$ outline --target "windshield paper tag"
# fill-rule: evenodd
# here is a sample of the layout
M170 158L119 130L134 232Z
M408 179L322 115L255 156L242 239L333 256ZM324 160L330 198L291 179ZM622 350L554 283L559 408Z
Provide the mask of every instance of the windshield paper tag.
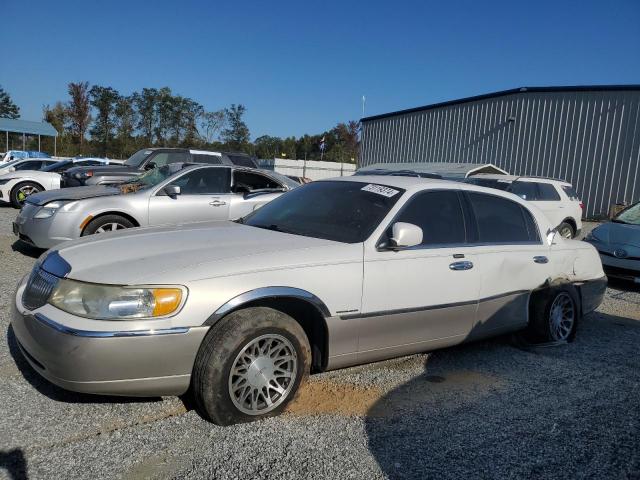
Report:
M396 195L399 191L392 188L374 184L369 184L364 187L360 190L366 191L384 196L390 198Z

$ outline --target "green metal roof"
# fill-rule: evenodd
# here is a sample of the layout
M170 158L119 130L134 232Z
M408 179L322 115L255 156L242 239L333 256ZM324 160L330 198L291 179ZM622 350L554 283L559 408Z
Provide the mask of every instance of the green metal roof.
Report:
M58 133L50 123L44 122L37 122L4 118L0 118L0 132L9 131L7 132L22 133L29 135L58 136Z

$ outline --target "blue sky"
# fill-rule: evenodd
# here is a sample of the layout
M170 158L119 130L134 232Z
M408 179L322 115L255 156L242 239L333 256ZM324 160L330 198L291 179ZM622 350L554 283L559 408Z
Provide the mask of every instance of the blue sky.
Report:
M373 1L362 2L224 1L77 1L2 0L0 83L20 106L23 119L40 120L43 104L67 99L66 83L83 80L115 88L125 95L145 87L170 86L174 92L195 99L212 111L237 102L247 106L246 120L254 138L264 134L283 136L319 133L342 121L361 118L361 96L366 95L366 116L515 87L528 86L640 83L640 0L526 1Z

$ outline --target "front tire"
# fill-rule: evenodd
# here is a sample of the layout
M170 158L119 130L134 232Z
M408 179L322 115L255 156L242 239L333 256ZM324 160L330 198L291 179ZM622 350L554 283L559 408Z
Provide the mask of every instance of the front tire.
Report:
M574 288L566 287L554 287L534 293L532 296L530 312L530 321L528 329L529 338L536 342L571 342L575 336L580 313L578 297Z
M27 197L33 194L43 191L43 188L39 185L33 182L21 182L14 186L10 193L10 201L13 207L20 209L24 203Z
M119 215L105 215L92 220L86 227L82 233L82 236L84 236L131 228L136 226L131 221L126 218Z
M310 346L306 335L299 323L289 316L275 309L264 307L253 307L231 313L209 331L200 348L195 361L192 379L192 390L198 412L206 419L220 425L228 425L252 421L280 414L294 398L301 383L309 373L311 358Z

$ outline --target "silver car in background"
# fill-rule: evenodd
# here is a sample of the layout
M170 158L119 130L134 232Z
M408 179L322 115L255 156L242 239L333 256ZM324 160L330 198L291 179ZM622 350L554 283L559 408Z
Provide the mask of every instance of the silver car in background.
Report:
M20 240L39 248L50 248L62 242L93 234L141 226L176 224L203 221L232 220L244 216L285 192L298 186L295 182L280 174L248 168L217 165L191 164L171 164L148 171L140 177L118 186L94 186L69 188L39 193L28 198L14 223L13 230Z

